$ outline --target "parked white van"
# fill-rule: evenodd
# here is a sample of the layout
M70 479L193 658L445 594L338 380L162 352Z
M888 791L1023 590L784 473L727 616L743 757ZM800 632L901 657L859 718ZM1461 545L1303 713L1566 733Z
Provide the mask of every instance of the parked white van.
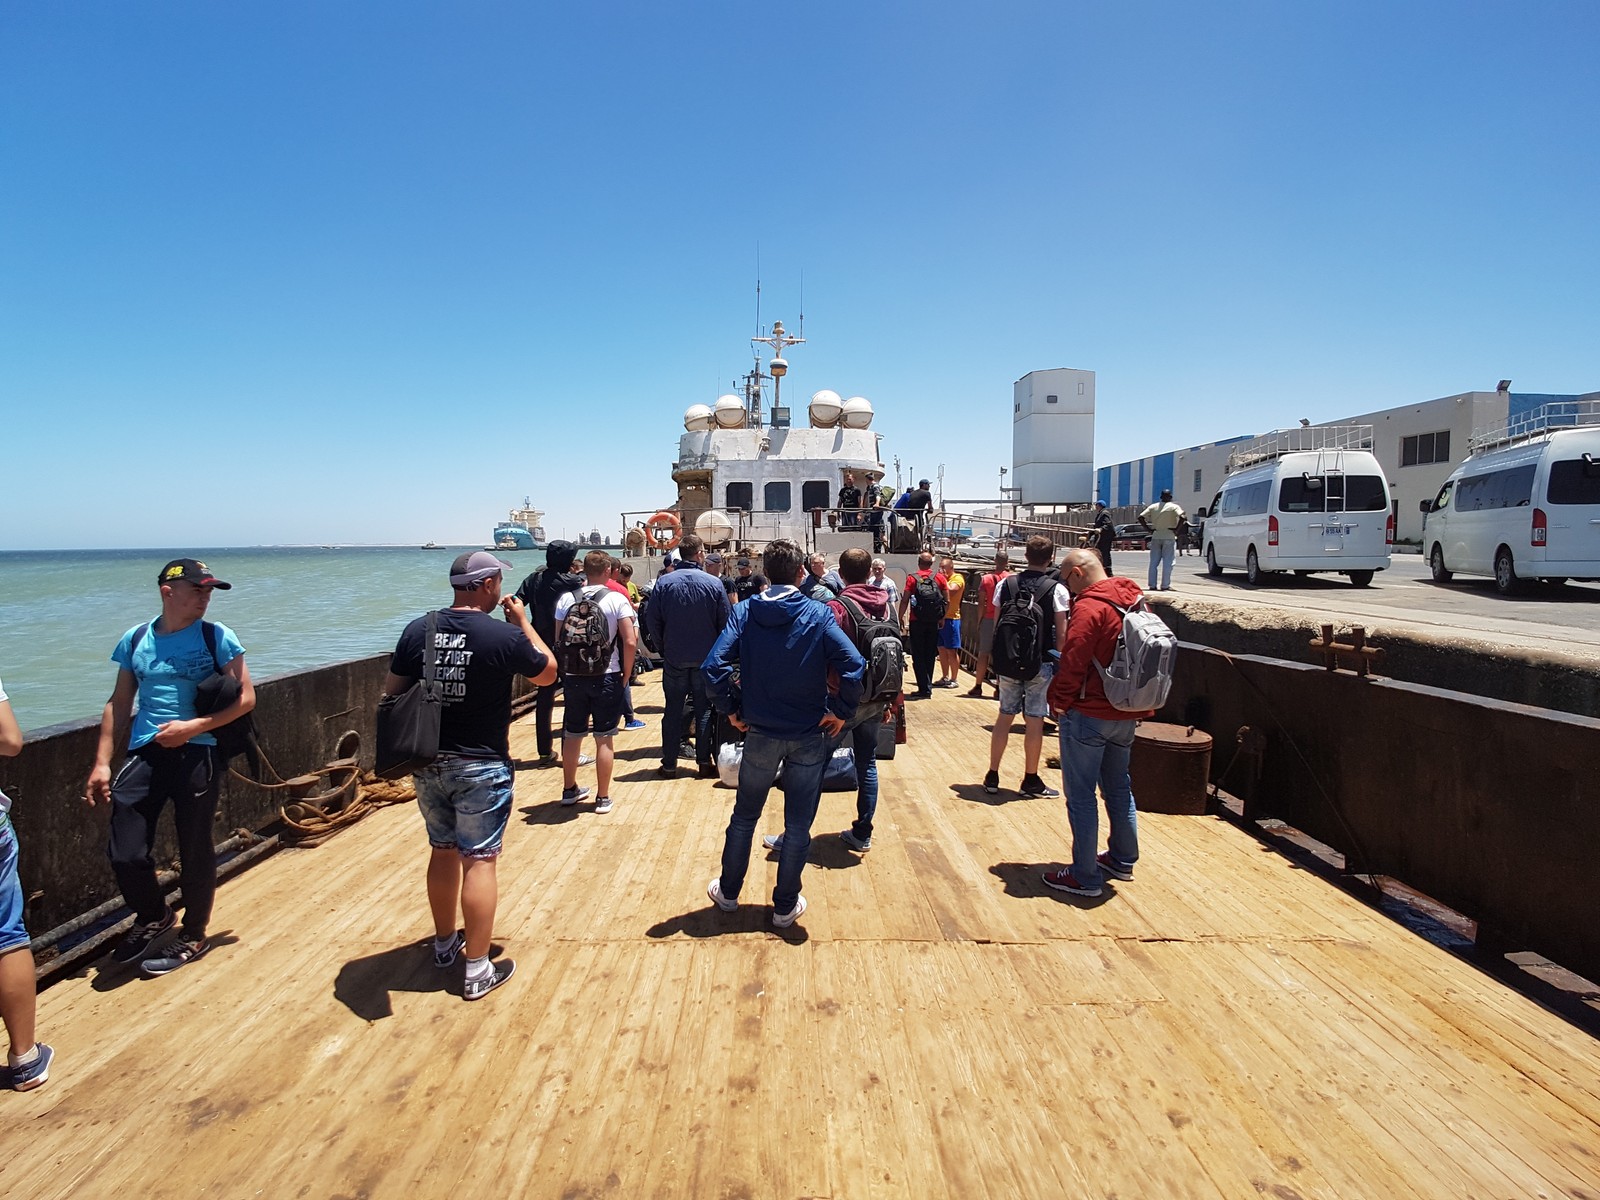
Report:
M1196 514L1204 520L1202 542L1209 575L1219 576L1226 567L1242 568L1252 586L1273 572L1290 571L1303 575L1332 572L1347 575L1355 586L1368 586L1376 572L1389 568L1395 525L1388 484L1376 457L1370 452L1372 426L1323 426L1276 432L1242 445L1230 455L1229 475L1210 507Z
M1424 517L1423 543L1435 582L1448 582L1455 573L1492 576L1500 594L1510 594L1530 579L1558 585L1570 579L1600 580L1600 403L1592 401L1553 402L1493 430L1476 431L1470 443L1472 453L1447 480L1434 500L1420 502Z

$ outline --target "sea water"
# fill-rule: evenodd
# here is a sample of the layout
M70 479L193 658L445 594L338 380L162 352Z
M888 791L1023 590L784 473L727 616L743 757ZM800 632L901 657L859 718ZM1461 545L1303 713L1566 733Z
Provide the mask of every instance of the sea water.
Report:
M228 625L246 648L246 659L254 680L390 651L408 620L451 602L448 566L465 547L431 549L384 547L271 547L267 548L0 552L0 678L23 730L98 717L115 683L117 669L109 655L126 630L161 615L156 577L164 563L178 557L196 557L233 589L214 591L206 618ZM542 551L502 552L514 568L505 574L508 593L545 560Z

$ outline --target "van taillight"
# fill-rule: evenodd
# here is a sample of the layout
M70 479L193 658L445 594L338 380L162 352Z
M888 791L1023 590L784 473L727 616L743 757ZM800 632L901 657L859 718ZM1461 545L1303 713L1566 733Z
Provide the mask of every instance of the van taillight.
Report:
M1267 541L1268 545L1275 546L1279 544L1279 524L1278 519L1274 516L1269 516L1267 536Z
M1392 511L1386 519L1386 545L1393 546L1395 539L1395 520Z
M1534 508L1532 517L1531 545L1540 547L1545 546L1547 541L1547 516L1541 508Z

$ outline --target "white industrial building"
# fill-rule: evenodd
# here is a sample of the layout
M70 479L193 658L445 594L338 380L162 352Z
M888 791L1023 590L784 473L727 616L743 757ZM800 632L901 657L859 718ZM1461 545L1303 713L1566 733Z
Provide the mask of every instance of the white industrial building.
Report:
M1032 371L1014 383L1013 450L1013 494L1018 503L1032 505L1059 505L1082 504L1092 499L1095 484L1094 467L1095 372L1063 368Z
M1418 501L1434 498L1447 477L1466 456L1473 430L1504 424L1506 420L1552 402L1600 398L1600 391L1575 396L1511 392L1508 380L1496 391L1471 391L1417 403L1320 422L1316 426L1371 425L1373 450L1390 485L1398 541L1420 540L1422 523ZM1098 469L1095 496L1113 507L1148 504L1165 488L1172 489L1174 500L1190 513L1203 506L1209 507L1221 485L1234 444L1254 436L1249 434Z

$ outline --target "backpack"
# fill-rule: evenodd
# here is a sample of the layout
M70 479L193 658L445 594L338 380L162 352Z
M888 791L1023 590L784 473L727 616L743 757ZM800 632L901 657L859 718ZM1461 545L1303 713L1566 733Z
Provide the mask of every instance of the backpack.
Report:
M1150 711L1159 709L1165 704L1170 690L1177 649L1177 638L1171 629L1147 607L1143 596L1129 609L1104 597L1094 596L1115 608L1123 619L1109 666L1096 663L1108 701L1115 708L1125 711Z
M201 621L201 630L204 642L213 660L214 672L196 686L195 707L197 716L204 716L229 707L236 702L242 689L237 678L222 671L217 651L215 625L208 621ZM213 729L210 734L215 740L216 760L225 767L234 758L243 754L252 777L259 780L261 776L260 750L252 713L246 713L227 724ZM149 622L134 630L129 649L129 661L150 627Z
M574 599L565 616L556 649L558 663L562 674L577 677L601 677L607 673L613 650L613 640L607 618L601 607L601 602L609 589L600 584L600 591L593 596L586 596L581 589L572 593Z
M914 574L910 586L911 604L913 612L913 619L922 625L942 623L946 610L946 597L931 574L927 575Z
M1048 615L1033 586L1025 586L1020 576L1013 576L1002 585L1001 598L991 646L991 666L996 675L1026 683L1036 677L1044 661L1046 622ZM1007 598L1005 588L1014 579L1017 585ZM1041 577L1041 582L1053 589L1055 582L1047 577Z
M863 678L863 703L875 700L892 700L903 688L904 650L898 623L891 617L878 618L870 616L851 597L841 596L839 600L851 617L855 628L854 644L867 662Z

